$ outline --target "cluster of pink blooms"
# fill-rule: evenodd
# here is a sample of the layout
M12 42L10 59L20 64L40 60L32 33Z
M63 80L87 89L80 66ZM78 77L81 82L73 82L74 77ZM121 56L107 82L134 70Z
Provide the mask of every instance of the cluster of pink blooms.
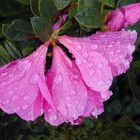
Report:
M66 47L73 56L74 60L71 60L59 46L53 45L53 58L51 67L45 75L45 70L46 56L50 42L49 41L42 45L34 52L25 58L14 61L0 68L0 108L6 112L10 114L14 113L18 114L21 118L28 121L30 120L34 120L40 115L44 114L45 120L51 124L57 126L65 122L73 124L78 124L82 122L83 117L92 117L90 116L98 117L104 110L104 101L108 100L112 94L112 93L109 89L112 83L113 77L121 74L126 72L132 59L132 54L135 48L134 44L138 34L134 31L129 31L121 30L123 31L109 32L98 32L88 37L81 37L59 36L57 38L58 41ZM129 14L128 8L123 8L126 10L125 13ZM132 18L131 11L128 17ZM136 10L135 5L133 8ZM130 22L133 19L129 19ZM126 21L124 24L126 25Z

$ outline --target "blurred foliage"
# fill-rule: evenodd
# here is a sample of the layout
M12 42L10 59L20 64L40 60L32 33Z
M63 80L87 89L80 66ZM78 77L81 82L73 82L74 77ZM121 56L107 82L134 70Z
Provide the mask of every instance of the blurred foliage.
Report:
M43 42L47 41L50 37L52 33L52 28L55 22L59 19L63 20L61 15L68 13L68 20L63 23L60 29L56 32L57 35L66 34L74 36L86 36L97 31L101 29L104 23L104 19L107 12L118 7L131 3L136 2L140 2L140 0L29 0L0 0L0 66L18 58L21 58L29 54L39 46ZM128 27L128 29L135 29L138 33L138 37L136 45L136 50L133 55L134 58L130 68L126 74L120 76L115 78L111 88L114 94L111 99L105 102L105 111L98 119L92 118L86 118L82 125L77 126L73 126L66 124L56 127L51 126L45 122L42 116L33 122L26 122L21 119L15 115L9 115L1 111L0 112L0 140L140 140L140 70L140 23L138 23L132 27Z

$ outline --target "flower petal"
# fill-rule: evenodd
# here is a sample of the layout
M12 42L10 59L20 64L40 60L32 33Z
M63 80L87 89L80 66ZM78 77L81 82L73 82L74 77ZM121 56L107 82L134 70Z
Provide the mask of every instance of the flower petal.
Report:
M107 29L114 31L120 30L123 26L124 22L124 16L121 10L120 9L116 9L116 10L111 11L107 16L105 23L107 27Z
M0 68L0 107L6 112L12 114L10 113L15 113L19 114L23 118L29 120L34 118L32 116L31 118L24 116L26 115L21 115L20 110L24 110L23 113L28 113L29 110L34 109L37 105L39 99L38 95L40 92L40 86L39 81L44 81L45 84L45 76L44 74L45 70L44 70L46 55L48 44L47 42L46 44L42 45L39 49L32 54L25 58L14 61Z
M53 125L58 125L64 122L69 122L73 123L73 121L79 118L80 115L81 117L85 109L87 98L87 90L85 85L81 79L82 79L80 73L74 64L59 47L54 47L53 54L53 60L51 69L48 73L46 77L48 86L50 90L52 98L54 103L55 109L46 107L45 113L45 117L46 121Z
M133 25L139 21L140 19L140 3L135 3L131 4L124 6L120 9L117 9L110 12L107 16L105 23L108 29L114 31L120 30L122 28L130 26L128 25Z
M89 38L79 38L73 37L63 36L59 38L59 40L60 42L67 47L74 56L75 58L76 64L78 67L81 73L86 84L94 90L97 91L104 91L108 90L112 83L112 75L110 67L109 67L107 59L100 53L96 51L97 47L97 45L92 43L95 41L93 41Z
M132 54L134 50L134 44L136 40L138 34L134 31L121 31L119 32L107 32L101 33L103 32L98 32L89 37L85 37L81 38L64 36L58 38L58 40L70 50L73 54L76 59L77 64L83 76L86 83L90 86L88 83L89 79L91 80L95 78L95 81L98 81L98 82L94 83L93 89L97 91L102 90L100 89L96 89L97 85L95 84L100 82L97 80L96 76L98 75L97 74L92 77L85 78L87 76L85 75L90 75L90 71L96 69L100 72L102 72L102 74L100 77L100 81L108 81L107 87L102 89L105 91L104 89L107 89L111 83L112 79L111 77L110 67L114 77L115 76L116 76L123 73L127 70L132 59ZM91 68L88 67L91 65L94 64ZM100 65L103 63L102 68ZM88 70L89 74L86 74ZM108 80L105 79L109 78L108 79ZM109 67L108 65L109 62Z

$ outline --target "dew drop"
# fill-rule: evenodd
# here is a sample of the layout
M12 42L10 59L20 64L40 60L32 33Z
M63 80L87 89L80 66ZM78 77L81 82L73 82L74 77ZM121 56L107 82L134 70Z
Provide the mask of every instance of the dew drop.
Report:
M27 96L24 96L23 98L24 100L28 100L29 98L28 94Z
M30 83L33 84L37 84L38 83L39 75L35 74L36 75L32 76L31 80L30 78Z
M50 118L50 121L54 121L58 118L57 117L56 115L52 115Z
M77 104L79 104L79 101L74 102Z
M6 73L2 73L0 76L6 76L8 74Z
M70 93L70 95L75 95L76 93L76 91L75 90L71 90Z
M19 97L15 96L11 99L14 101Z
M108 45L108 48L111 48L112 46L113 45Z
M55 76L54 81L57 85L58 84L62 83L63 79L62 75L60 74L59 74Z
M90 77L91 76L96 72L93 70L89 72Z
M88 53L87 52L83 52L83 54L81 54L85 57L88 57Z
M81 64L81 60L80 59L76 59L76 63L79 64Z
M31 62L30 62L27 60L19 62L18 67L19 70L24 71L29 70L31 66Z
M24 110L26 110L28 107L28 105L23 105L22 108Z
M100 37L104 37L103 38L107 36L103 34L104 35L100 35Z
M14 91L9 91L8 94L10 95L14 93Z
M64 39L69 43L72 44L72 41L71 40L67 38L68 39Z
M3 101L3 105L5 105L9 103L10 101L7 99Z
M96 44L92 44L91 47L92 50L96 50L97 49L97 45Z
M0 85L4 86L8 83L4 82L1 82L3 83Z
M98 66L98 68L102 68L103 66L103 64L99 63Z
M81 45L77 45L76 48L77 51L79 51L83 48L82 47Z

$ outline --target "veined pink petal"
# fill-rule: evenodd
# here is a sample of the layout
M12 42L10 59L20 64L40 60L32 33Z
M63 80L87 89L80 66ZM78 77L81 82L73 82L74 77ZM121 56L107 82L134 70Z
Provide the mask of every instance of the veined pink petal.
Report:
M98 32L89 37L85 37L81 38L75 37L62 36L58 38L59 41L69 49L76 59L76 63L80 70L85 81L90 88L92 86L93 90L98 91L105 91L108 89L112 82L112 75L115 76L126 72L132 59L132 54L134 50L135 49L134 44L136 40L137 34L135 31L122 31L118 32L109 32L101 33L103 32ZM93 85L90 85L89 81L91 81ZM93 74L89 75L91 74L93 70Z
M124 6L120 9L117 9L112 11L107 15L107 19L106 19L105 23L108 29L114 31L120 30L122 28L126 27L130 25L133 25L140 20L140 3L132 3L134 4L130 4L126 6Z
M121 10L119 9L118 9L111 11L107 16L107 18L105 22L107 22L104 24L106 24L108 29L114 31L120 30L123 26L124 22L124 16Z
M73 125L74 121L75 120L76 120L81 116L83 115L87 101L87 90L85 85L82 80L82 78L79 71L78 70L75 65L66 55L59 47L55 46L53 52L53 60L51 69L48 73L46 77L49 90L50 90L53 101L55 108L56 109L50 108L52 107L49 108L48 104L46 105L45 110L45 120L51 124L54 125L58 125L64 122L71 122Z
M121 9L123 14L124 14L125 19L124 20L124 27L127 27L128 25L132 25L139 21L140 19L140 3L133 3L135 4L130 4L126 6L122 7L122 9Z
M60 19L54 24L53 29L53 31L58 30L60 27L62 23L62 20ZM61 17L65 20L64 21L67 19L68 15L66 14L65 14Z
M38 107L42 105L40 102L42 97L39 95L42 88L39 87L43 86L38 82L43 81L44 81L45 84L45 74L44 76L45 68L44 70L46 56L48 45L48 43L45 44L41 46L40 47L40 48L30 55L28 57L14 61L0 68L0 107L6 112L11 114L12 113L16 113L24 119L27 120L32 120L34 119L41 114L41 108ZM47 102L51 103L51 98L49 94L50 93L45 93L48 94ZM27 113L31 113L32 111L32 116ZM31 110L30 111L30 112L27 111Z
M97 46L95 42L88 37L89 38L79 38L75 37L61 36L58 40L69 49L69 50L73 55L75 59L76 64L78 67L82 75L85 82L88 86L89 87L96 91L104 91L108 90L112 83L112 79L113 79L110 66L109 66L107 58L97 51L96 50L98 46Z

